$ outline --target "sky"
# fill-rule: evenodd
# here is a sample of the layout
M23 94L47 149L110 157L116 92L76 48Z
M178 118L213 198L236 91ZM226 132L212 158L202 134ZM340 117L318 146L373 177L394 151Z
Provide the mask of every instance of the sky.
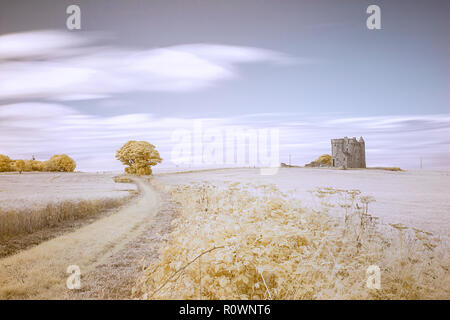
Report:
M14 159L35 157L44 161L53 154L67 153L77 161L79 171L121 170L121 163L113 158L115 151L128 140L146 140L155 145L164 159L161 166L192 165L192 159L183 162L174 155L175 146L188 144L195 151L195 132L201 122L203 147L208 146L208 135L227 142L229 129L255 132L261 138L266 130L277 130L279 139L276 150L279 161L302 165L330 151L330 138L361 136L366 140L367 166L398 166L408 169L418 169L421 161L425 169L450 169L449 54L449 1L418 1L414 0L362 1L339 0L295 1L174 0L126 1L111 0L81 1L44 0L30 1L0 1L0 152ZM81 8L81 30L68 30L66 8L75 3ZM366 9L373 3L381 8L381 30L368 30Z

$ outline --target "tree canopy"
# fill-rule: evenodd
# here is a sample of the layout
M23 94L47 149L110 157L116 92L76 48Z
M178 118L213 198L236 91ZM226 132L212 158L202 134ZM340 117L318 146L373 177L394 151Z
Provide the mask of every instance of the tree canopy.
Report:
M53 169L47 171L73 172L75 170L76 164L74 160L67 155L66 154L62 154L60 155L55 155L51 157L48 161L50 164L49 169Z
M9 157L5 155L0 154L0 172L4 172L12 170L11 169L11 161Z
M159 152L156 150L155 146L145 141L136 141L132 140L124 144L116 153L116 158L126 165L125 172L130 174L143 175L150 175L152 171L151 167L156 165L162 162Z
M331 165L331 159L332 159L331 155L327 154L324 154L319 157L319 158L315 160L315 162L320 163L326 165Z
M17 160L11 160L8 156L0 154L0 172L16 171L20 172L43 171L52 172L50 171L69 172L73 172L76 167L76 162L66 154L54 155L48 161L26 160L19 159Z

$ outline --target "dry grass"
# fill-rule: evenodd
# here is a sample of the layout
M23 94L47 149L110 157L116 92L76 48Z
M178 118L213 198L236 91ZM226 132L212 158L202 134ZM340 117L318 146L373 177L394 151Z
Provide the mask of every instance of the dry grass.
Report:
M144 220L139 223L139 227L143 232L137 232L138 236L128 243L120 250L113 254L108 255L108 260L97 266L93 272L84 276L83 281L84 286L79 290L72 291L71 299L132 299L132 288L137 279L141 274L143 269L149 262L158 259L158 249L168 240L167 236L170 232L171 222L177 213L177 206L168 196L158 193L161 203L160 209L156 215Z
M370 214L369 205L374 199L362 196L358 190L318 189L313 192L321 204L320 210L303 209L299 201L270 185L255 187L251 185L240 187L237 182L222 189L209 185L165 187L182 207L181 215L173 222L174 230L167 245L161 249L159 261L150 264L134 288L135 295L143 299L430 299L438 298L450 299L448 247L432 235L418 229L410 230L401 225L382 225ZM366 288L366 270L372 264L381 268L381 290ZM330 215L330 210L340 211L340 216Z
M91 200L111 198L120 198L128 196L130 189L138 189L134 183L114 183L114 174L76 173L29 172L25 172L22 174L0 174L0 212L3 210L22 210L26 208L40 208L44 207L49 203L59 203L65 201L72 201L76 202L80 199L87 200Z
M110 277L107 285L114 283L114 277L121 275L115 273L115 263L120 263L121 259L112 262L110 258L121 252L136 241L151 221L155 218L159 208L159 197L152 189L140 180L135 180L141 193L136 199L113 214L107 215L72 232L65 234L13 255L0 259L0 299L66 299L75 298L74 293L66 287L67 273L67 267L71 265L78 265L82 273L82 288L88 289L88 282L93 279L92 275L101 269L105 270ZM102 296L93 294L90 298L97 298ZM102 285L101 280L92 285ZM122 285L121 280L117 280L117 285ZM101 287L94 292L102 292ZM106 271L103 266L110 265Z
M90 200L64 201L57 203L51 203L41 208L15 210L0 210L0 241L22 234L29 234L45 228L53 227L64 221L81 219L98 213L102 211L114 208L124 204L131 198L129 197L124 197L120 198L110 198Z
M399 167L371 167L367 169L381 170L392 171L406 171L404 170Z
M132 183L132 179L130 177L124 176L116 176L112 179L114 179L114 182L119 183Z

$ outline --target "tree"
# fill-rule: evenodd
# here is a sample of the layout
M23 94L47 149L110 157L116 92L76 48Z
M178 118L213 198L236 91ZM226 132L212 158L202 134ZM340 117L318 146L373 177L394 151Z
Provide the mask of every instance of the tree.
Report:
M330 166L331 164L331 159L332 159L331 155L327 154L323 154L325 155L321 155L317 160L314 161L320 164L326 165Z
M76 166L76 162L66 154L62 154L60 155L55 155L50 158L44 165L44 169L48 169L44 171L51 171L68 172L72 172L75 170Z
M124 144L116 153L116 158L121 161L124 165L129 166L125 170L126 173L140 175L149 175L152 173L151 166L154 166L163 161L159 153L156 149L155 146L145 141L136 141L132 140Z
M32 171L43 171L44 163L42 161L32 160L31 167L32 165Z
M331 162L332 158L331 156L327 154L323 154L314 161L310 162L311 163L304 165L307 167L322 167L331 166Z
M5 155L0 154L0 172L4 172L11 171L11 161L9 157Z
M24 160L25 166L23 171L27 172L36 171L38 170L33 170L33 162L36 160Z
M15 161L15 165L16 171L17 171L21 174L24 170L26 166L25 161L23 160L17 160Z
M46 172L50 172L57 171L55 163L49 160L47 160L43 162L42 167L42 171Z

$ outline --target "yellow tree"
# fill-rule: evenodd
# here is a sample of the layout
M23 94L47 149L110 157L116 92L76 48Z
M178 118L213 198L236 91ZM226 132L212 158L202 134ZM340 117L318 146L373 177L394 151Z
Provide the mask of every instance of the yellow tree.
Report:
M54 162L50 161L51 160L47 160L42 163L42 171L46 172L50 172L57 171Z
M76 162L66 154L62 154L60 155L55 155L51 157L48 161L47 165L48 171L72 172L75 170L76 166Z
M31 167L32 165L32 171L43 171L44 164L43 163L43 162L35 160L32 160Z
M9 157L5 155L0 154L0 172L2 172L11 171L11 161Z
M124 165L129 166L125 170L126 173L140 175L149 175L152 173L151 166L154 166L163 161L159 153L156 149L155 146L145 141L135 141L131 140L124 144L116 153L116 158L121 161Z
M25 169L26 165L24 160L17 160L15 161L15 165L16 171L17 171L21 174Z
M331 165L331 159L332 159L331 155L327 154L323 154L325 155L321 155L316 161L315 159L315 162L327 165Z
M24 170L23 171L29 172L33 171L33 161L35 160L24 160L25 166Z

